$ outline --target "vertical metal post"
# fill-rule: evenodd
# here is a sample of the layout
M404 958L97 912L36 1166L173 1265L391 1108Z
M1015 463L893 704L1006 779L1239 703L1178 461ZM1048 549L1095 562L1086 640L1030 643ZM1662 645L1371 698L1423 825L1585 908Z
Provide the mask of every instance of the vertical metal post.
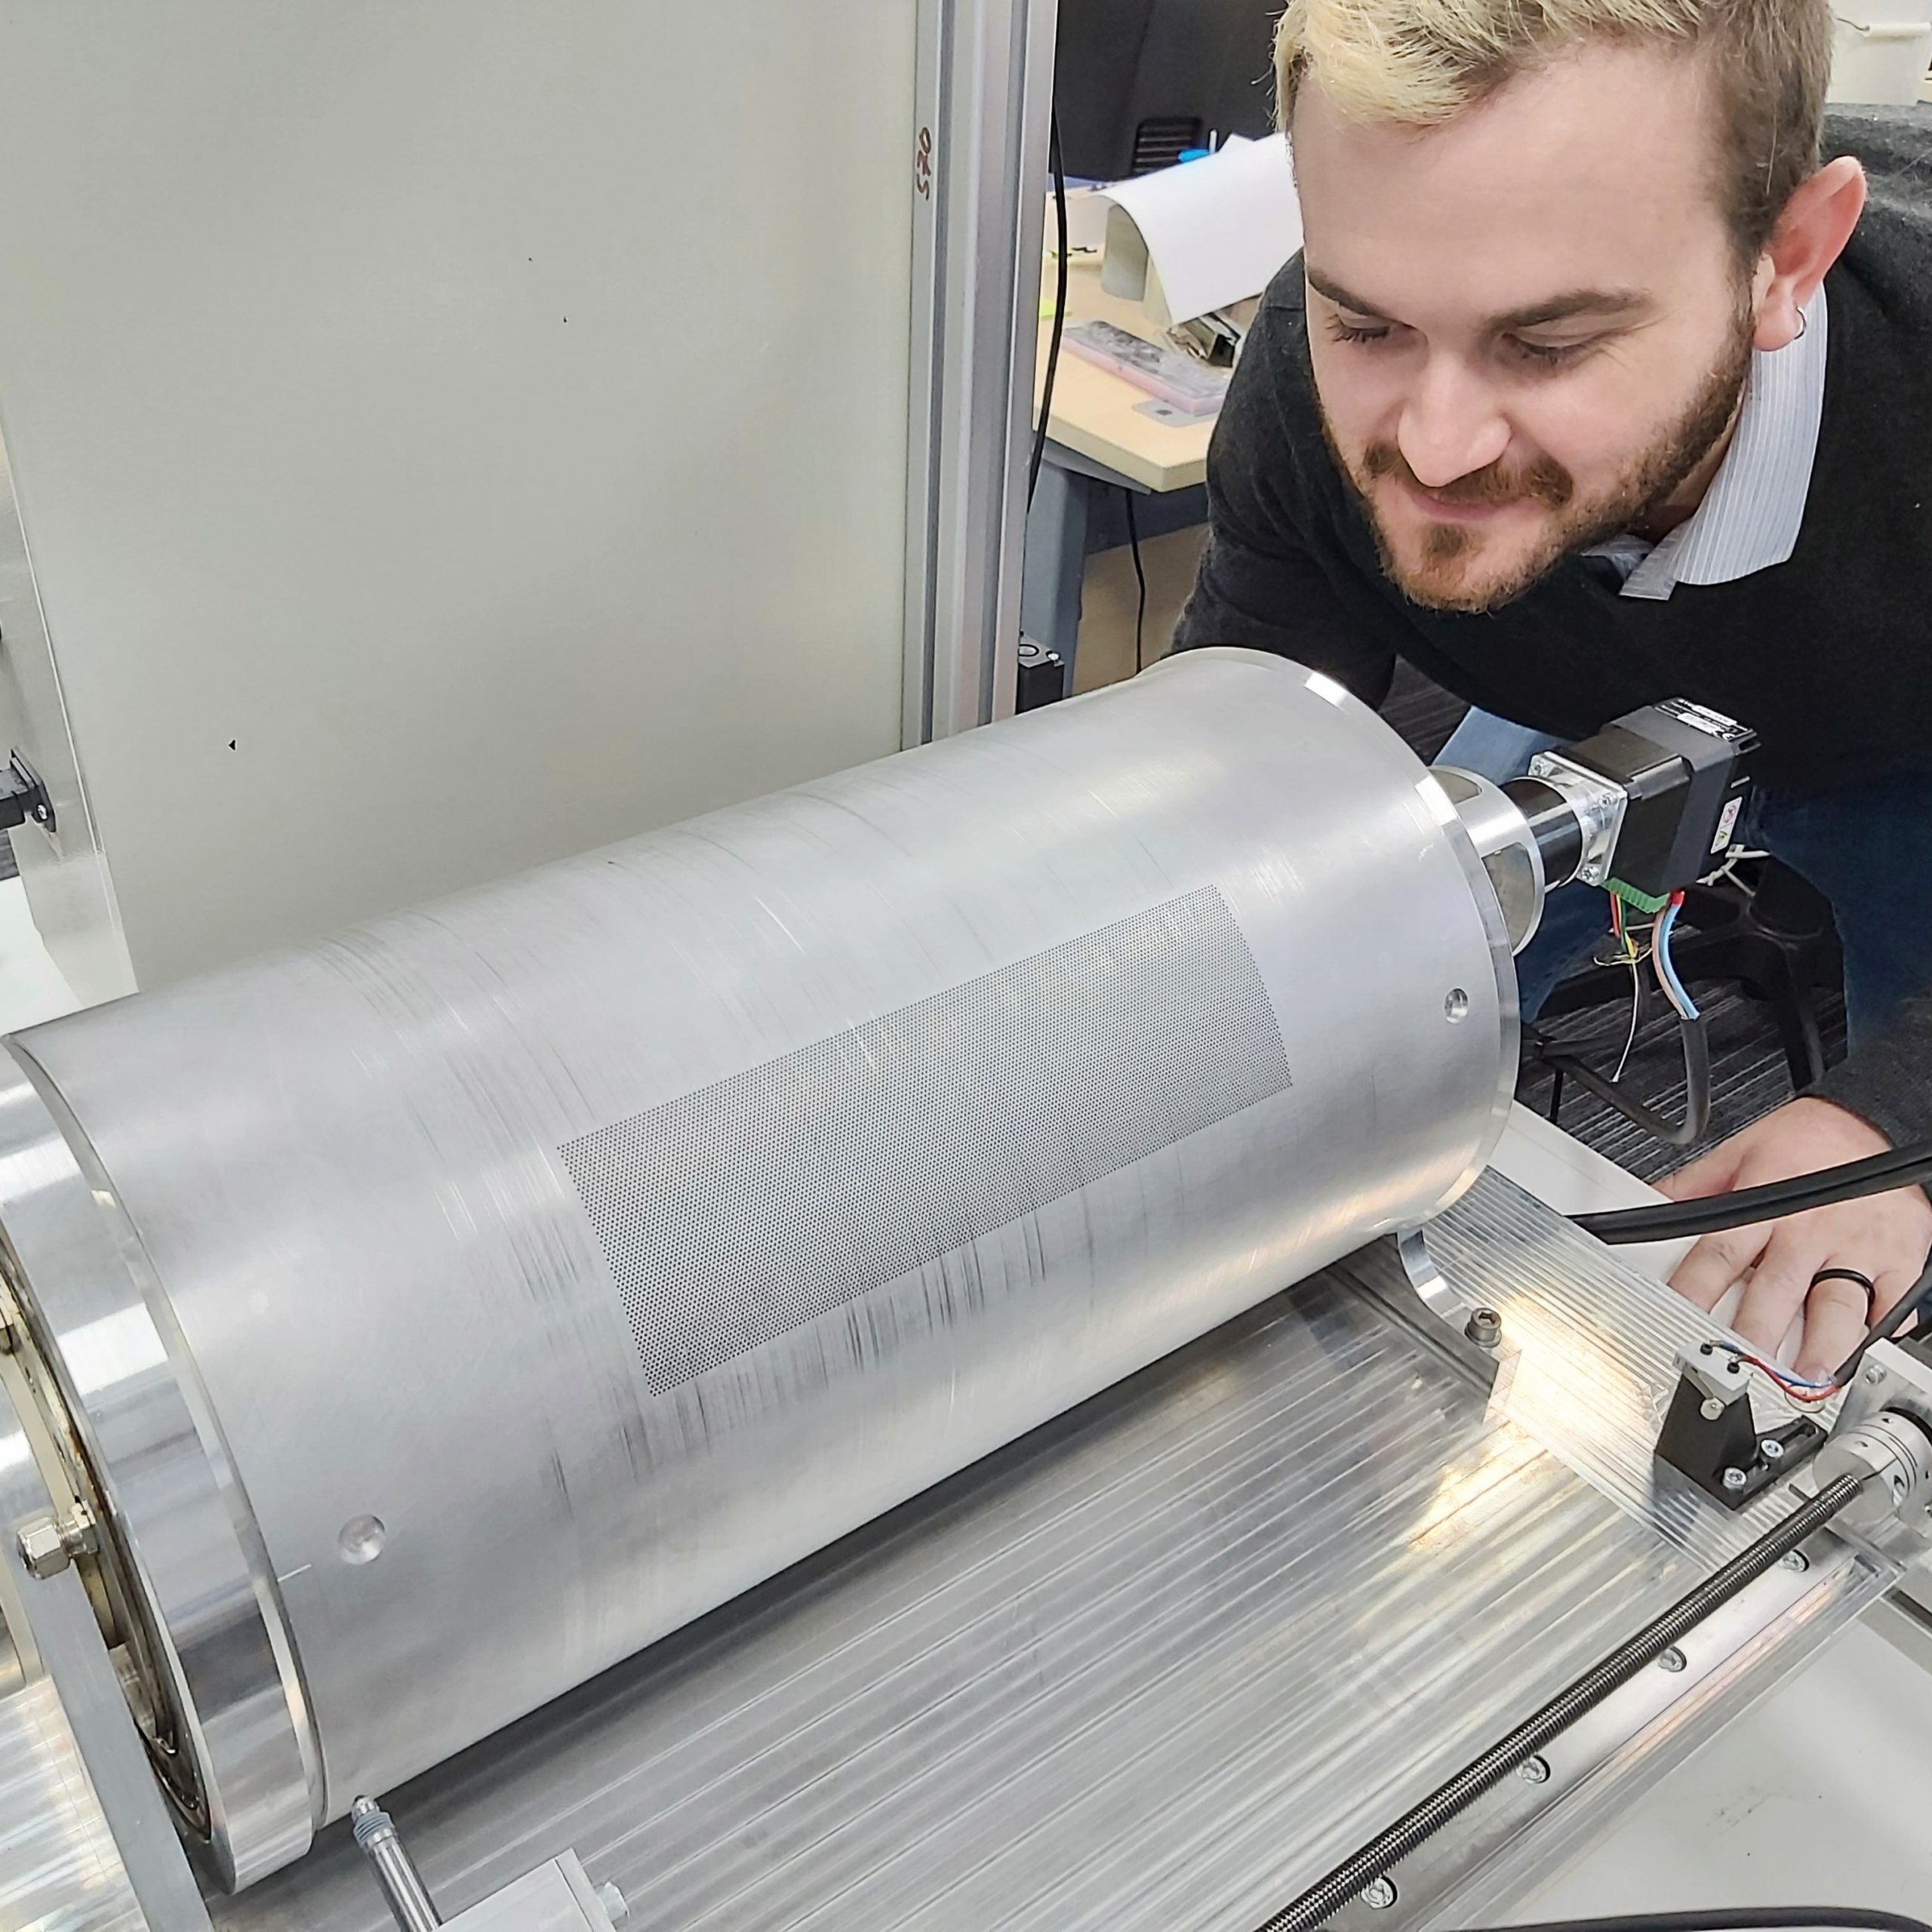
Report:
M118 997L136 989L134 971L91 805L85 792L60 670L51 648L10 462L0 439L0 764L15 751L23 755L45 786L51 810L51 820L21 831L14 849L33 918L60 971L83 1004Z
M51 1860L42 1869L60 1871L74 1857L103 1904L118 1896L131 1907L137 1922L177 1932L209 1932L209 1919L168 1805L152 1769L81 1574L71 1563L42 1577L30 1572L20 1546L21 1532L50 1516L63 1517L75 1500L70 1489L57 1497L45 1479L34 1444L47 1441L43 1423L23 1424L32 1405L17 1369L0 1386L0 1612L8 1638L8 1677L17 1671L26 1687L14 1694L38 1703L14 1707L24 1723L13 1737L33 1739L32 1758L17 1767L28 1784L35 1774L52 1776L72 1792L62 1807L7 1820L14 1854Z
M909 744L968 728L1012 709L1016 672L1026 451L1030 434L1057 0L921 0L916 128L914 136L915 279L909 446L905 740Z

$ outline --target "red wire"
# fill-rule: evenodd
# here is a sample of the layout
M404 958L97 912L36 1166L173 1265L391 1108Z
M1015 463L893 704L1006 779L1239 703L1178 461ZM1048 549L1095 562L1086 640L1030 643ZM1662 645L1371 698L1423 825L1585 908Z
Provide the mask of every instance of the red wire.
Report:
M1620 895L1614 893L1610 895L1612 911L1614 933L1624 951L1627 958L1633 960L1636 958L1636 948L1627 931L1623 900Z
M1762 1371L1792 1399L1802 1402L1817 1403L1825 1401L1841 1392L1842 1385L1835 1384L1827 1389L1812 1389L1790 1381L1778 1367L1754 1355L1742 1354L1739 1358Z

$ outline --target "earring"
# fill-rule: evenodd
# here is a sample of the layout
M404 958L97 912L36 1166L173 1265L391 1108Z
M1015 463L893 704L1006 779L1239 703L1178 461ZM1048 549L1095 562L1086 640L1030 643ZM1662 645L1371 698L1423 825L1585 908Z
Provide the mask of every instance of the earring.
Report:
M1808 326L1808 318L1804 311L1801 310L1798 317L1798 325L1795 340L1801 340L1806 334Z

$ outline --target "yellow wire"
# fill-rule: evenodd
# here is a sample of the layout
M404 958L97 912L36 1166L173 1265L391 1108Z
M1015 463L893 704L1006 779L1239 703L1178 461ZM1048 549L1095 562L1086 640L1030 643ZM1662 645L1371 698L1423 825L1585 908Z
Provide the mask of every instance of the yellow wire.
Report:
M1638 956L1634 936L1626 929L1623 901L1619 895L1612 894L1611 900L1614 931L1624 946L1626 961L1635 964Z

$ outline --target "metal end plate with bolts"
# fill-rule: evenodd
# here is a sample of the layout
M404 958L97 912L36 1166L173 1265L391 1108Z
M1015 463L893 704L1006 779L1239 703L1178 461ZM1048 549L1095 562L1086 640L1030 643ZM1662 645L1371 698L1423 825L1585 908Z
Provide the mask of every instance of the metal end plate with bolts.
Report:
M1764 1509L1715 1510L1649 1456L1672 1354L1706 1331L1575 1232L1482 1174L1508 1107L1518 1051L1512 952L1587 847L1577 814L1423 768L1371 713L1319 674L1232 650L1192 654L1121 687L11 1038L0 1095L6 1620L22 1663L0 1727L23 1780L78 1758L90 1805L39 1808L0 1852L0 1900L91 1860L106 1922L366 1926L383 1899L403 1924L601 1927L647 1892L663 1925L909 1922L1172 1924L1182 1887L1217 1925L1292 1897L1619 1641L1768 1529ZM1660 1763L1869 1600L1898 1558L1875 1534L1737 1586L1682 1642L1686 1682L1608 1704L1619 1765ZM1374 1869L1389 1924L1510 1881L1511 1859L1626 1783L1564 1735L1524 1779ZM1847 1494L1918 1494L1915 1451L1881 1416L1846 1454Z

